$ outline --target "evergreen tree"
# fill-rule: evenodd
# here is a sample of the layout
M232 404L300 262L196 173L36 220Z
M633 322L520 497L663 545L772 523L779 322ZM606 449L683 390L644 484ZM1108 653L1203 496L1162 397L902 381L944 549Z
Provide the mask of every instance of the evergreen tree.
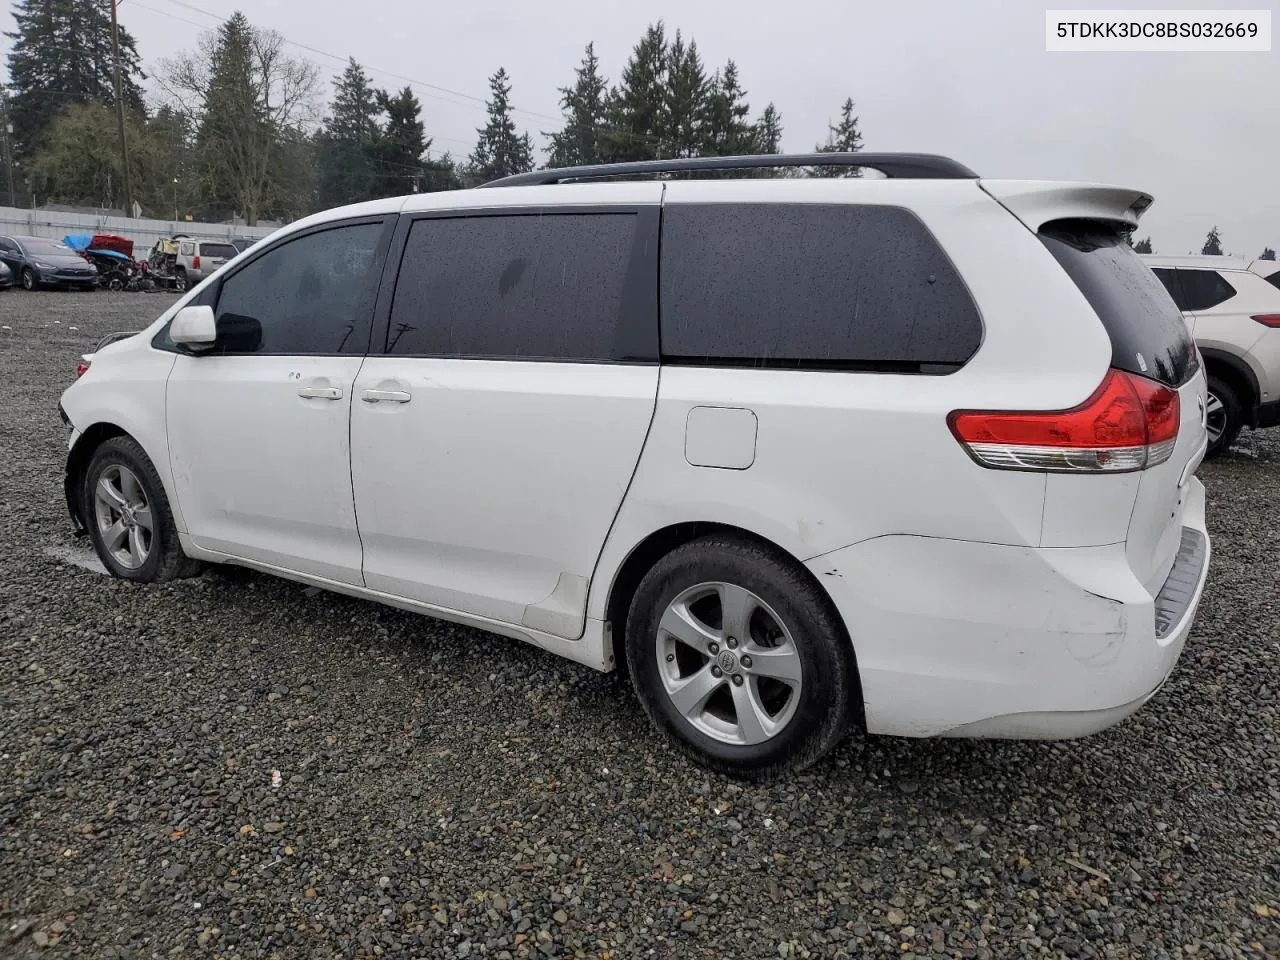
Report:
M611 93L606 113L605 158L611 162L643 161L660 157L660 137L665 109L668 54L664 23L659 21L648 27L624 68L619 85Z
M603 127L605 122L607 81L600 75L598 59L595 54L593 43L588 43L581 65L577 68L575 84L572 88L560 88L562 109L565 116L565 124L559 132L550 134L551 149L548 166L557 167L593 164L604 162Z
M833 125L829 123L829 132L826 142L816 147L817 152L831 152L846 153L857 152L862 149L862 138L858 124L858 118L853 115L854 101L848 97L841 108L841 116L839 122ZM822 177L861 177L861 170L856 167L815 167L811 175Z
M764 154L781 154L781 138L783 130L780 115L773 103L769 103L766 107L755 127L756 152Z
M322 209L358 202L382 195L375 170L375 141L379 134L377 119L380 104L366 72L354 59L350 59L342 74L334 83L335 92L323 127L317 137L317 152L319 204Z
M1220 234L1216 224L1208 233L1204 244L1201 251L1201 255L1210 255L1219 256L1223 253Z
M1265 260L1274 261L1277 259L1276 252L1273 248L1266 247L1258 259Z
M394 96L385 91L378 92L378 106L386 117L383 127L378 133L373 153L377 175L374 191L375 196L394 196L421 191L426 171L424 160L431 142L425 135L424 125L421 119L421 104L411 88L407 86Z
M665 102L659 116L657 132L662 156L682 158L698 156L703 145L704 127L708 119L708 101L712 87L706 76L695 42L691 41L686 45L679 31L667 52Z
M1141 254L1149 254L1153 253L1152 243L1149 236L1141 240L1134 246L1134 252Z
M134 183L141 186L140 203L155 216L162 219L188 212L195 185L190 150L191 129L186 117L165 103L147 122L144 143L152 168L147 175L134 179Z
M11 112L17 156L30 156L37 151L46 129L70 103L115 104L113 47L109 7L92 0L17 0L12 11L17 29L4 35L14 41L8 59L11 93ZM121 24L119 34L122 88L127 106L140 113L144 110L140 80L145 79L134 39Z
M756 129L747 120L750 110L744 90L740 86L736 65L731 59L722 71L713 76L706 102L702 149L703 155L732 156L753 153L756 148Z
M532 141L528 133L517 135L510 102L511 84L504 68L500 68L490 79L490 98L487 103L488 119L486 125L478 130L479 138L470 160L470 172L473 178L481 182L532 170L534 165Z
M442 157L426 159L423 164L422 192L433 192L458 189L462 187L458 166L449 153L445 153Z

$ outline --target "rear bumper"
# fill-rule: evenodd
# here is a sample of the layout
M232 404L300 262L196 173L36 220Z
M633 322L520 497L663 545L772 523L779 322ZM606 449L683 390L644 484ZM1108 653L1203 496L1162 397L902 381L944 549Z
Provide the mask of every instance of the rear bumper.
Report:
M868 732L912 737L959 736L1064 740L1099 732L1125 719L1155 694L1175 666L1192 627L1209 568L1210 544L1204 525L1204 488L1195 478L1190 482L1183 520L1184 549L1157 598L1144 589L1127 564L1125 544L1082 548L1033 548L907 536L882 537L817 558L807 564L825 586L846 623L858 659Z
M1272 401L1258 406L1255 412L1255 428L1267 428L1280 425L1280 401Z

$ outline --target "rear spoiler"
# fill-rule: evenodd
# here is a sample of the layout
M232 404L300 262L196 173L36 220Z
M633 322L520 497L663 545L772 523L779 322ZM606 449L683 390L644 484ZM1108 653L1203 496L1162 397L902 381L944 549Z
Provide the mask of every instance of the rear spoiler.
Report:
M1136 189L1099 184L1070 182L999 180L979 180L979 186L1035 233L1047 222L1065 219L1084 219L1110 221L1132 229L1153 201L1152 196Z

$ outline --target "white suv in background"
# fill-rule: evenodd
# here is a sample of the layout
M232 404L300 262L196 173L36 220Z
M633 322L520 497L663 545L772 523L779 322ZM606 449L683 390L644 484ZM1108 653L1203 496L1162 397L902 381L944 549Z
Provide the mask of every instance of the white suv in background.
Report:
M1182 312L1203 356L1208 379L1209 457L1223 452L1233 443L1242 427L1263 428L1280 425L1280 265L1273 261L1217 256L1182 256L1144 255L1144 259L1164 285Z
M1065 738L1101 731L1142 707L1174 667L1191 627L1210 561L1203 485L1193 476L1206 450L1205 377L1181 314L1124 239L1152 199L1138 190L1087 184L983 180L953 160L920 155L826 154L673 161L533 172L477 189L382 200L304 218L241 254L138 334L104 346L60 401L70 435L65 484L71 513L113 575L142 582L193 574L203 562L236 564L514 637L605 672L623 664L649 717L703 764L752 776L814 762L851 727L891 735ZM724 169L821 164L873 167L884 179L724 178ZM675 172L692 178L599 182L600 178ZM502 655L502 641L478 633L471 641Z

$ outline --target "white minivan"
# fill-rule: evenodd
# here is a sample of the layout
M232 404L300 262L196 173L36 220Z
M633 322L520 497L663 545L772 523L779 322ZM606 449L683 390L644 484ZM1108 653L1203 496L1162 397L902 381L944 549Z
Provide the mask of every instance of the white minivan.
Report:
M751 777L813 763L851 729L889 735L1064 738L1099 732L1139 709L1172 671L1190 630L1210 562L1202 484L1193 476L1206 451L1205 382L1199 355L1170 296L1125 241L1152 198L1137 190L1091 184L986 180L954 161L927 155L827 154L667 161L534 172L476 189L376 201L302 219L238 256L136 335L105 345L60 400L71 433L65 484L71 515L115 576L148 582L195 574L203 563L236 564L514 637L602 671L624 666L649 717L703 764ZM760 169L821 163L871 168L882 178L760 178Z

